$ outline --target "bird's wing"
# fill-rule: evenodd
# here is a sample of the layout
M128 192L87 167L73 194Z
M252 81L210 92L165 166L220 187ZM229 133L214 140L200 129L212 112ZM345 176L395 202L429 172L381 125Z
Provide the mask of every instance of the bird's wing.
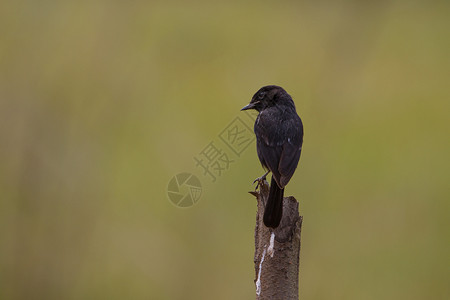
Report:
M303 127L300 118L295 118L288 121L285 127L286 128L285 137L287 137L283 144L280 158L278 168L280 175L279 183L280 187L284 187L289 181L293 175L297 167L301 153L303 138Z
M279 183L280 187L285 187L293 175L297 167L299 160L301 152L301 146L295 145L287 142L283 145L283 149L281 155L280 161L278 166L278 170L280 174L280 178Z
M257 148L258 156L262 165L266 167L271 171L274 178L279 185L280 174L278 170L278 166L280 161L281 154L283 149L282 144L277 141L276 137L280 135L278 131L278 127L273 123L273 119L269 118L265 118L263 114L260 115L261 121L259 118L257 121L254 128L257 139Z
M303 129L301 121L299 117L293 118L288 120L284 120L282 126L278 118L260 113L260 119L255 124L255 133L257 137L257 146L258 156L262 164L266 166L271 171L274 178L280 188L284 188L295 172L300 157L303 138Z
M277 183L279 183L280 175L278 168L279 163L282 151L282 147L276 146L272 146L267 143L263 140L257 140L257 148L258 156L263 166L267 167L272 173Z

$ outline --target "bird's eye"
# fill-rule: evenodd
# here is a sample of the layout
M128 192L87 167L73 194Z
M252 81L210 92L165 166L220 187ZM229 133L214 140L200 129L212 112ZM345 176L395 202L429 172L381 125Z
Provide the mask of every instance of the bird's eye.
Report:
M263 99L265 95L265 92L263 91L259 93L258 97L259 99Z

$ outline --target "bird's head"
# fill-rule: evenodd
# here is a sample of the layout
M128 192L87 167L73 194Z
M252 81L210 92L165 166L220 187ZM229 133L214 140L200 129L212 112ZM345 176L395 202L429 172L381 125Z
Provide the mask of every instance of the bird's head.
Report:
M265 86L258 90L254 95L251 100L249 104L241 109L242 110L254 109L260 112L265 109L269 107L273 106L277 104L285 105L286 104L290 105L294 105L292 99L286 91L282 87L273 85L268 85L270 86Z

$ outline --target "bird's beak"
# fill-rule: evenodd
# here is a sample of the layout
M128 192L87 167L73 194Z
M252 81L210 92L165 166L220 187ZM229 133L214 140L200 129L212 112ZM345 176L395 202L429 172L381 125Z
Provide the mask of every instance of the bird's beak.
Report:
M256 105L255 101L254 103L250 103L241 109L241 111L250 109L254 109Z

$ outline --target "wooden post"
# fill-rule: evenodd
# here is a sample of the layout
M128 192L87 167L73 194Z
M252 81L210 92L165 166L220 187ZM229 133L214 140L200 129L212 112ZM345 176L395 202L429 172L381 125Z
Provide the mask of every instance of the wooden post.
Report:
M283 198L283 216L279 227L274 230L266 227L263 223L264 208L269 194L269 185L266 180L259 182L259 191L249 192L257 198L257 211L255 233L255 253L254 257L255 271L256 300L271 299L299 299L299 260L301 240L301 234L302 218L299 214L298 208L299 204L293 196Z

